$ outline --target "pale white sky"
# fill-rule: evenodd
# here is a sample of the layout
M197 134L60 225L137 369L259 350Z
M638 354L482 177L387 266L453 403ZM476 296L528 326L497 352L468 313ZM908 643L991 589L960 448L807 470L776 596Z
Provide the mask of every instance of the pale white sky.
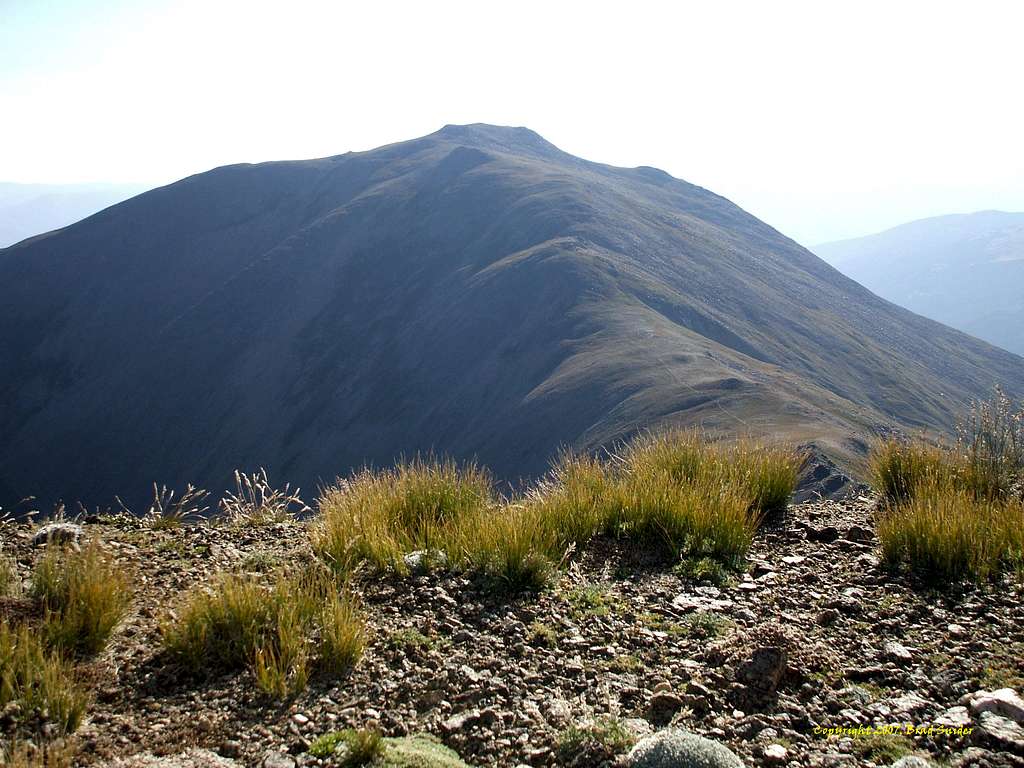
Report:
M984 209L1024 210L1024 2L898 1L614 2L338 2L231 0L0 0L0 181L59 183L91 181L165 183L221 164L330 155L424 135L448 123L483 122L528 126L570 153L620 166L651 165L718 192L804 244L863 234L924 216Z

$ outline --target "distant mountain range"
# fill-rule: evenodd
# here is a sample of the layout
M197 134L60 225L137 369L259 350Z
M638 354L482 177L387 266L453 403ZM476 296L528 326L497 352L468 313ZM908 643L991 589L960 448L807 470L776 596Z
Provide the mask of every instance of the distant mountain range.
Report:
M311 488L351 468L430 450L481 460L508 481L541 473L559 446L593 450L653 425L700 424L714 433L751 432L818 446L844 461L853 457L873 434L892 425L946 431L956 410L998 382L1019 393L1024 382L1024 359L886 302L724 198L653 168L617 168L572 157L526 128L451 125L424 138L324 159L222 167L140 195L70 226L0 251L0 353L5 369L0 388L0 484L17 494L106 504L117 493L138 504L151 481L225 488L233 468L267 467L272 476Z
M107 207L137 195L149 187L141 185L111 184L84 184L64 185L20 184L0 182L0 248L12 245L28 237L46 232L71 224Z
M913 311L961 330L1024 356L1024 213L985 211L971 214L941 216L908 223L875 235L819 245L812 250L831 264L879 295Z

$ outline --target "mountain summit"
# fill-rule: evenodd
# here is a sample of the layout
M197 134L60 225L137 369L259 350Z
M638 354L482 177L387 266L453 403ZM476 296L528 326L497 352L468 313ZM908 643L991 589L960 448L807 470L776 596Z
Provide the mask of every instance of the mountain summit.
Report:
M948 429L950 413L1000 380L1012 389L1024 380L1024 360L887 303L726 199L652 168L621 169L574 158L527 129L453 125L416 140L322 159L222 167L140 195L73 225L0 251L0 356L6 374L0 382L0 486L10 494L106 503L118 492L138 501L152 481L224 488L232 469L267 466L272 476L310 488L352 468L430 450L481 460L507 480L540 473L560 445L593 450L651 425L700 423L712 431L768 433L849 455L874 431L892 425Z

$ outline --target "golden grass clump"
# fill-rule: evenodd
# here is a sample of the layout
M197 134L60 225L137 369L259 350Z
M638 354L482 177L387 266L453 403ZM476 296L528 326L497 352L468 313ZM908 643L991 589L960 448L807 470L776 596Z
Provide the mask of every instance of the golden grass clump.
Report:
M43 611L41 631L49 646L75 655L92 655L102 650L127 609L131 598L127 578L106 556L98 541L92 540L83 551L73 551L57 545L50 545L32 572L30 594L40 605Z
M465 522L496 506L491 478L485 471L473 465L460 466L451 460L417 459L381 473L366 469L328 489L320 501L321 518L314 527L312 542L315 551L339 573L349 574L362 562L379 571L390 567L400 572L407 571L402 555L413 550L441 550L451 559L460 558Z
M24 723L37 723L53 725L58 736L64 736L76 730L83 718L88 701L88 695L76 678L72 664L58 654L47 649L40 637L27 626L11 627L5 619L0 624L0 710L12 703L17 703L17 720Z
M891 506L880 513L878 531L884 559L892 565L905 565L929 579L946 582L965 578L979 582L989 580L1008 570L1024 571L1024 503L1019 500L978 499L972 490L958 486L947 477L939 476L927 478L914 486L912 495L902 503Z
M312 532L313 549L340 574L350 575L364 562L373 570L408 571L403 556L414 550L443 553L449 566L482 575L507 589L539 589L548 584L560 565L598 534L641 539L674 556L708 556L734 567L742 562L761 516L785 507L794 488L800 457L747 440L728 446L712 446L696 431L639 437L613 463L565 452L556 459L550 473L524 496L504 501L495 496L489 475L472 465L461 467L452 462L419 459L378 474L366 469L326 492L320 502L321 515Z
M927 481L934 481L955 473L955 463L951 452L923 440L909 441L898 438L889 438L879 443L869 456L869 470L873 485L887 502L895 504L906 502L914 496L916 489Z
M185 668L197 674L252 668L259 690L282 697L304 689L309 675L312 638L318 631L320 661L326 671L339 673L356 662L365 644L365 625L353 597L346 592L339 592L330 579L311 570L297 576L279 574L269 587L252 577L230 574L220 577L212 590L194 593L179 617L163 626L163 643L168 654Z
M680 486L709 485L726 485L745 496L751 513L760 516L784 512L795 488L803 457L792 451L768 445L750 438L743 438L731 443L712 444L697 430L672 430L661 433L639 436L627 447L622 458L625 473L632 477L662 476Z

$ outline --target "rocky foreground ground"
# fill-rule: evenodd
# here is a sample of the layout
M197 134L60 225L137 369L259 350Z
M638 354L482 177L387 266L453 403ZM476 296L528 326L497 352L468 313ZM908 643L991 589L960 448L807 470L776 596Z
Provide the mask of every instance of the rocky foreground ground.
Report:
M679 727L722 743L749 765L834 766L923 765L907 755L950 766L1024 766L1024 689L1024 610L1019 585L925 587L880 565L873 529L873 499L805 503L791 508L784 520L758 533L747 573L722 580L714 574L665 566L615 541L599 540L572 565L551 592L512 598L492 593L460 575L433 573L366 581L359 588L371 636L363 659L342 679L313 678L305 692L284 703L259 695L248 672L202 681L181 675L160 661L160 624L182 606L188 590L209 584L220 570L263 572L311 557L306 525L298 522L244 529L203 525L157 530L126 522L85 523L85 537L98 536L133 577L134 604L106 651L85 669L95 689L89 716L77 735L81 765L146 765L156 756L187 755L176 763L283 767L332 763L308 751L319 736L348 727L379 729L386 736L431 733L473 766L628 765L629 742L667 727ZM39 554L30 525L3 524L3 547L25 579Z

